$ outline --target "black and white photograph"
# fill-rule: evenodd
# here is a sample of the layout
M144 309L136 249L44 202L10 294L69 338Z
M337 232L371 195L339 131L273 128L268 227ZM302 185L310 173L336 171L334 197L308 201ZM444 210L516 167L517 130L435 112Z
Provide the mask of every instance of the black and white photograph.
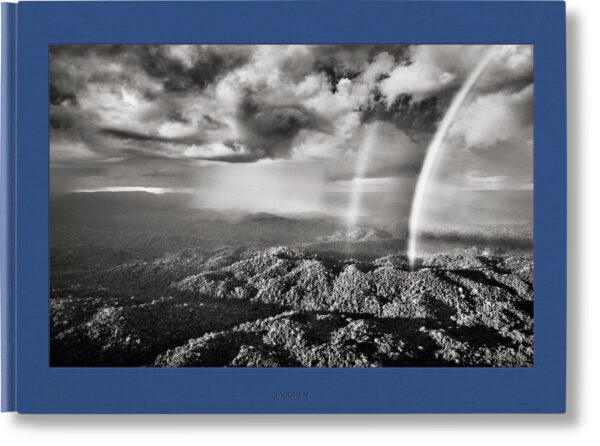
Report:
M534 367L534 177L534 45L51 45L49 51L50 221L50 367Z

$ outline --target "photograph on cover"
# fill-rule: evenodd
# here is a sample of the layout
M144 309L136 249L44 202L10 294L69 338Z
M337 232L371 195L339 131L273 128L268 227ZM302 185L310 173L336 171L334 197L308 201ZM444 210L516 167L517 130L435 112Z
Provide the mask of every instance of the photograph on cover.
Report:
M533 45L52 45L49 49L50 214L50 366L63 367L532 367L534 362L533 247Z

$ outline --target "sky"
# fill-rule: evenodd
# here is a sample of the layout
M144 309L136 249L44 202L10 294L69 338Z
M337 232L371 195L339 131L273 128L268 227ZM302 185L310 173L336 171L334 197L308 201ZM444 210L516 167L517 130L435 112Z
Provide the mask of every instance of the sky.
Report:
M152 193L187 192L197 207L292 213L314 211L340 215L348 212L354 191L360 190L361 199L352 211L364 215L406 215L414 186L428 145L451 100L486 50L486 46L424 45L295 45L223 46L182 45L54 45L50 52L50 149L52 193L94 191L145 190ZM455 119L444 142L443 154L428 192L431 215L455 206L476 209L494 207L487 197L493 196L499 211L508 209L521 218L531 219L533 179L533 46L498 46L493 59Z

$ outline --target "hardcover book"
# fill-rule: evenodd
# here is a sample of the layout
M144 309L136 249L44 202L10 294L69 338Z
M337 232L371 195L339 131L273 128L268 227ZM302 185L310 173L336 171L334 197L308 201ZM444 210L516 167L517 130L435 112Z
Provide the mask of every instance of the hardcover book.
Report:
M566 232L565 16L563 2L455 1L209 1L203 2L34 2L2 3L2 270L2 410L26 413L336 413L565 412Z

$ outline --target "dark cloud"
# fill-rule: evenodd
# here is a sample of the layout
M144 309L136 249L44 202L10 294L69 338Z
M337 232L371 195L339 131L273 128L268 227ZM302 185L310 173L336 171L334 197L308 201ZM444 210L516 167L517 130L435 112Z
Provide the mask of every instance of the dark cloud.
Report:
M344 78L352 79L359 75L374 58L383 53L391 55L398 64L407 63L409 55L409 46L405 45L308 45L303 47L305 51L292 53L282 58L279 69L296 82L300 82L305 76L315 72L320 72L326 75L330 85L330 89L335 93L338 81Z
M74 92L62 87L61 84L51 83L49 89L49 101L51 105L60 105L64 102L69 102L72 104L77 104L77 98L75 92Z
M444 109L440 106L438 96L433 96L420 101L414 101L412 96L407 94L400 94L389 106L385 97L380 93L378 89L374 89L373 93L369 100L359 107L361 114L361 119L363 122L384 121L392 122L395 126L409 134L417 132L433 132L439 120L442 118Z
M266 104L256 100L249 92L240 103L236 115L237 120L244 131L247 146L254 155L273 158L284 158L289 157L293 141L302 130L308 129L326 132L331 132L331 123L316 113L299 104L279 105Z
M137 46L137 55L142 69L149 75L161 81L165 90L172 92L185 92L191 90L202 90L212 83L221 75L244 64L247 60L247 54L240 52L232 52L223 54L213 47L207 47L199 46L193 47L193 59L190 66L185 65L182 61L169 55L166 46Z
M167 119L172 122L182 123L185 124L189 124L190 120L184 117L180 110L169 110L167 114Z
M51 45L50 52L51 103L57 105L66 100L76 101L77 91L87 88L89 83L120 85L136 85L136 72L141 70L151 78L159 81L166 92L180 93L203 90L213 83L221 76L247 62L250 52L233 46L206 46L198 45L189 47L190 59L188 63L170 53L172 46L164 45ZM101 71L103 67L109 63L118 64L129 69L118 72ZM158 96L156 92L147 90L143 92L148 101Z
M77 105L77 97L80 92L88 88L89 83L100 83L118 85L129 82L130 76L126 73L117 74L102 71L102 67L98 66L98 58L111 58L115 61L122 59L127 47L122 45L50 45L50 85L49 89L50 105L61 105L65 103L69 105Z
M67 131L73 129L75 122L72 116L68 115L70 114L55 112L56 113L50 112L50 126L52 130L58 130Z
M169 161L180 162L180 160L176 157L165 154L155 150L142 148L128 147L121 147L118 154L125 159L120 163L123 164L129 163L130 164L137 163L144 164L148 162L161 161Z
M220 155L200 157L196 157L193 159L199 160L212 161L216 162L237 163L253 163L265 157L261 154L255 153L234 153L229 155Z
M204 113L203 118L203 123L206 127L214 129L222 128L226 127L226 124Z
M329 63L323 63L322 61L318 61L315 65L316 70L325 74L327 78L330 85L330 89L333 94L337 91L338 84L341 79L347 79L351 80L357 77L361 72L353 69L338 63L333 64Z
M397 64L405 64L410 63L409 48L411 47L407 45L318 45L314 46L310 46L311 54L314 59L314 68L318 70L337 70L339 74L344 72L350 75L354 73L359 73L377 56L382 53L386 53L392 56Z
M129 147L125 148L121 148L119 152L124 159L120 164L145 164L156 161L165 162L170 162L172 166L179 167L190 164L190 161L199 161L203 160L208 161L235 163L247 163L254 162L265 157L264 155L255 153L249 153L243 152L240 148L236 146L233 153L224 155L188 155L184 156L180 154L172 153L167 154L142 148L135 148ZM232 148L232 146L225 144L228 147Z
M389 45L379 44L373 45L351 44L345 45L313 45L309 46L316 60L328 60L337 61L349 65L359 66L367 62L372 61L374 57L384 52L393 56L399 63L409 60L409 53L410 45Z
M121 140L126 141L149 142L154 142L178 144L188 145L199 144L203 144L205 140L201 138L180 137L172 138L165 137L121 129L113 128L100 128L97 132L103 135L112 137Z

